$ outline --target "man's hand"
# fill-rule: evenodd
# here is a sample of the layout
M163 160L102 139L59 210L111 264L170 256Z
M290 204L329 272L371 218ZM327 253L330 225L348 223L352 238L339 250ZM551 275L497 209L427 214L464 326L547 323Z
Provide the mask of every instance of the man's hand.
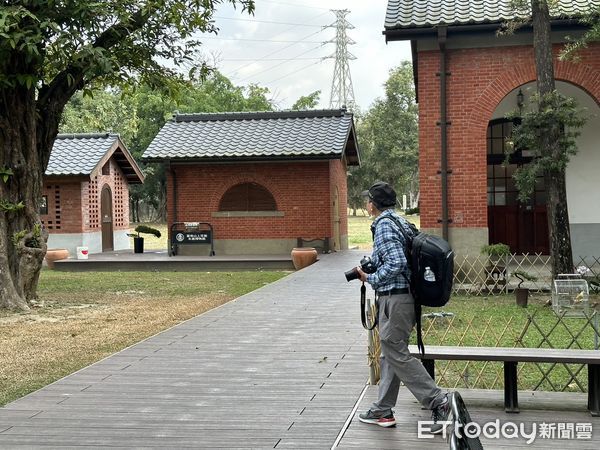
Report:
M367 282L367 274L360 268L362 267L357 266L356 269L359 275L359 279L363 282Z

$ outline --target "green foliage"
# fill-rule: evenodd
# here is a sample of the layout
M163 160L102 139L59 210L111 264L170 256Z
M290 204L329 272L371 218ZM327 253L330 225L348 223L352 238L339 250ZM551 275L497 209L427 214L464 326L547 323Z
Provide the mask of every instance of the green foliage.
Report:
M591 42L600 40L600 6L597 7L584 16L581 21L585 24L589 25L589 30L585 33L579 39L569 38L569 41L560 52L559 59L564 60L573 60L577 61L579 59L578 54L579 51L587 47Z
M119 133L134 157L140 163L146 177L143 185L134 185L130 187L130 198L134 206L142 201L158 210L164 205L164 194L166 187L166 179L163 165L156 164L145 164L141 162L141 156L152 140L176 109L183 113L273 110L274 106L268 96L269 90L255 85L243 86L236 86L226 77L217 71L213 71L202 81L188 83L180 88L177 98L172 98L165 92L155 89L147 84L143 84L134 89L113 88L94 91L92 97L81 94L75 95L67 105L61 124L61 132L97 132L111 131Z
M512 275L519 279L518 288L521 288L522 283L527 280L528 281L537 281L537 277L522 270L517 270L513 272L512 271Z
M41 223L37 223L33 226L32 235L27 241L25 244L27 247L34 248L41 248Z
M41 224L38 223L34 225L31 235L25 243L25 246L32 248L41 248ZM15 246L19 245L17 244L30 232L27 230L21 230L21 231L14 233L12 237L12 241Z
M2 167L4 168L0 168L0 177L4 183L8 183L7 182L10 176L14 175L13 174L12 170L10 168Z
M64 111L61 119L60 130L63 133L106 132L114 132L119 134L123 141L128 144L133 141L140 126L140 119L138 118L136 106L132 98L121 96L119 90L114 89L108 90L95 90L91 95L86 95L81 91L72 97Z
M400 196L404 193L418 193L418 109L415 99L412 64L406 61L390 71L390 75L385 84L385 98L376 100L368 111L363 115L357 114L357 137L361 151L361 167L351 169L348 183L350 207L355 208L364 207L364 199L359 194L377 180L383 180L393 185Z
M218 31L213 19L214 10L220 4L241 5L243 10L252 13L254 9L254 0L148 0L142 3L131 0L114 0L108 3L89 0L60 2L52 1L30 0L11 3L0 10L0 86L38 86L38 81L50 86L52 79L64 79L70 87L80 84L82 89L95 80L108 85L125 84L136 84L141 78L153 86L161 86L174 93L178 84L172 82L185 77L172 67L192 66L187 76L197 76L207 72L206 65L197 65L200 42L196 37L201 33L214 33ZM26 71L10 69L16 54L24 60ZM171 65L166 66L165 61L172 61Z
M504 256L510 254L510 247L507 245L502 243L493 244L485 245L481 247L481 253L486 254L489 256L499 257Z
M291 110L303 110L312 109L316 108L320 100L321 90L318 90L311 93L306 96L302 96L292 105Z
M162 237L161 236L161 232L157 229L146 225L139 225L134 229L137 233L137 237L141 237L138 235L143 234L151 234L158 238Z
M577 153L576 139L580 134L578 130L585 124L586 120L578 108L575 99L564 96L557 91L554 91L542 97L535 93L530 100L533 106L521 119L521 124L514 127L510 144L506 146L506 163L508 163L511 155L516 152L526 149L532 152L534 158L532 162L517 169L513 176L519 193L519 200L526 201L530 198L535 188L536 178L548 171L564 172L569 161L569 157ZM543 149L542 138L552 131L552 127L558 127L562 130L558 142L558 153L549 153ZM508 118L515 118L520 114L516 111L509 114Z
M21 230L21 231L14 233L12 237L12 241L15 246L19 245L18 244L24 237L28 232L27 230Z
M21 201L17 203L12 203L5 199L0 199L0 209L1 211L10 212L16 212L20 210L24 209L25 206L23 202Z

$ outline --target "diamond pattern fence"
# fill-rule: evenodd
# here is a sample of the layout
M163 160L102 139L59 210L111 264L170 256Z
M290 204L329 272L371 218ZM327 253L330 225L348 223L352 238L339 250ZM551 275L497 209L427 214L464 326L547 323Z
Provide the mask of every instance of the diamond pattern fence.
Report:
M519 285L520 281L514 274L518 271L525 272L532 276L535 280L523 282L522 287L527 288L532 292L549 292L552 286L551 263L550 256L539 254L511 254L499 259L495 259L481 255L476 256L460 255L455 256L455 270L453 290L454 294L473 295L499 295L513 290ZM587 280L592 292L600 293L600 257L589 256L583 257L576 258L577 263L574 268L583 266L589 271L581 277Z
M514 298L510 295L503 298L491 297L484 299L472 298L473 306L462 312L456 313L434 311L423 315L423 337L426 345L484 346L501 347L597 349L600 345L599 311L592 309L590 314L580 318L574 318L556 315L549 306L541 306L524 309L514 307L512 313L506 315L506 309L492 308L488 302L512 302ZM587 391L587 378L585 366L572 364L520 363L519 368L519 388L529 390L562 391ZM503 364L498 362L456 361L436 361L436 380L440 386L451 388L503 389ZM370 332L369 363L371 371L371 383L375 384L379 378L379 365L378 356L380 352L377 329ZM468 301L470 297L462 297Z

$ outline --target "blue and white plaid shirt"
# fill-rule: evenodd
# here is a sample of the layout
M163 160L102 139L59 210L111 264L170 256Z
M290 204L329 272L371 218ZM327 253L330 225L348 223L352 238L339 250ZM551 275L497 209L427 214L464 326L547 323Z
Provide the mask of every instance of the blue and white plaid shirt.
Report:
M374 239L373 252L371 257L374 263L377 268L376 272L367 276L367 280L374 290L378 292L387 291L396 288L409 288L407 278L410 279L410 273L407 264L407 260L404 253L404 238L393 219L386 219L386 217L393 216L399 219L400 223L404 223L404 219L397 215L393 209L389 209L384 211L372 222L371 229L374 233ZM405 231L410 232L406 226Z

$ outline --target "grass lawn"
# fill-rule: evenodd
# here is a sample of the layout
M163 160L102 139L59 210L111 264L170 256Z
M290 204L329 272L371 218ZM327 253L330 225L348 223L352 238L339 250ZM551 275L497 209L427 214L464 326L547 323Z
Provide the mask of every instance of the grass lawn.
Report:
M157 229L161 232L161 236L162 237L158 238L153 235L149 234L141 234L140 236L144 238L144 250L167 250L168 228L166 223L130 223L130 233L135 233L134 228L139 225L146 225ZM131 243L131 247L133 250L133 239Z
M353 216L351 210L348 211L348 232L349 246L361 249L370 249L372 246L372 241L370 227L372 220L364 210L358 210L356 216ZM167 249L167 242L168 230L166 224L158 223L142 223L157 229L161 232L161 238L156 238L155 236L144 234L144 248L147 250L163 250ZM416 215L406 216L406 219L413 223L419 228L420 226L420 216ZM130 232L134 234L134 228L140 223L132 223ZM130 247L133 248L133 242Z
M0 351L0 405L7 403L122 349L183 321L285 276L285 272L188 273L180 272L105 272L73 273L42 270L39 287L40 306L27 313L16 313L0 309L0 328L2 336Z
M372 221L370 217L365 215L364 211L357 211L357 216L352 216L349 210L348 221L348 233L349 247L357 247L360 249L371 249L372 245L372 240L370 228ZM420 225L420 216L416 215L406 216L405 217L408 221L414 223L419 229Z

